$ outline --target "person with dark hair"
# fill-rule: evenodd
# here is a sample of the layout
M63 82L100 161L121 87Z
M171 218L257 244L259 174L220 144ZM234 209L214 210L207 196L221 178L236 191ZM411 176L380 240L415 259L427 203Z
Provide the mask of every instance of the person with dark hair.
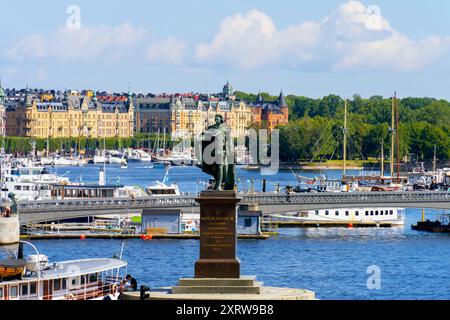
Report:
M129 274L128 274L125 279L126 279L127 283L126 287L128 290L137 291L137 287L138 287L136 279Z

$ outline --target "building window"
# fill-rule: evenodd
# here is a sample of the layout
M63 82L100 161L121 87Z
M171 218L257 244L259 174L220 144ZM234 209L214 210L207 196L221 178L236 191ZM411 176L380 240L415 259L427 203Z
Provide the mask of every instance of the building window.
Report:
M22 284L21 287L21 296L28 296L28 284Z
M252 226L252 219L250 218L245 218L244 221L244 227L245 227L247 228Z

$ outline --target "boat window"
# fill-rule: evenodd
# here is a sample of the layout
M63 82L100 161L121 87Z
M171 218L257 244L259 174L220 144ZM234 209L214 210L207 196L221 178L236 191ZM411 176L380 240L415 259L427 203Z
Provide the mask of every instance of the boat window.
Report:
M58 291L61 290L61 279L54 279L53 284L53 289L54 291Z
M89 283L92 283L97 282L98 274L90 274L89 277Z
M318 215L319 214L319 210L315 210L315 214Z
M380 215L383 215L383 210L381 210L380 213Z
M369 214L369 212L367 211L365 211L365 215L368 216Z
M388 210L385 210L385 215L388 215Z
M329 211L327 209L325 212L325 215L329 215Z
M0 300L3 300L3 289L4 291L3 287L0 287Z
M389 214L390 212L390 215L393 215L393 210L390 210Z
M62 290L65 290L67 287L67 280L68 279L64 278L62 280Z
M375 215L379 215L379 213L377 209L375 212Z
M252 226L252 219L250 218L245 218L244 221L244 227L245 227L247 228Z
M370 211L370 215L373 216L374 215L374 211Z
M36 294L36 282L33 282L29 284L30 288L30 295L32 295Z
M86 281L86 276L81 276L81 283L80 281L81 285L84 285Z
M28 294L28 284L22 284L21 287L21 296L27 296Z
M16 185L14 189L17 190L21 190L21 186L20 185Z
M348 216L349 216L349 211L345 211L345 215Z
M15 286L11 286L10 289L10 298L13 299L17 298L18 296L18 287L17 285Z
M335 215L338 216L339 215L339 211L335 211Z

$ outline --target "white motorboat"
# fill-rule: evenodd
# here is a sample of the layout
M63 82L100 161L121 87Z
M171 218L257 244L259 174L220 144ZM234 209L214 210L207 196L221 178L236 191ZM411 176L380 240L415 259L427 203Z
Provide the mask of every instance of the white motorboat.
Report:
M168 176L170 168L170 165L167 165L165 169L165 174L164 178L162 182L158 181L157 181L153 184L146 187L145 191L149 194L154 196L175 195L181 195L180 191L179 190L178 185L174 184L169 185L167 184L168 180Z
M128 153L127 157L128 161L139 162L151 162L152 160L151 155L143 150L137 149L135 150L129 150Z
M110 158L109 156L99 155L95 155L93 158L94 165L95 164L111 163L110 162Z
M179 187L175 184L168 185L162 182L157 181L152 185L150 185L146 187L146 192L151 195L155 196L176 195L180 195Z

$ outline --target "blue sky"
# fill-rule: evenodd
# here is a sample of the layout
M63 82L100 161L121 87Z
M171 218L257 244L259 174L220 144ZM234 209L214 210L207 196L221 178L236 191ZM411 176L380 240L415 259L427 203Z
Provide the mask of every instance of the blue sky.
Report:
M0 75L4 87L83 88L117 91L127 91L129 86L136 92L218 92L228 79L236 89L249 92L265 91L276 94L282 89L287 93L316 97L332 93L348 96L358 93L365 97L378 94L389 96L396 90L400 96L429 96L450 99L450 86L447 80L450 73L450 2L445 0L426 1L348 1L342 0L310 1L224 0L106 1L57 1L43 0L36 2L17 0L3 5L4 11L0 23L2 40L0 44ZM66 11L73 4L80 9L80 28L67 28L67 20L74 17Z

